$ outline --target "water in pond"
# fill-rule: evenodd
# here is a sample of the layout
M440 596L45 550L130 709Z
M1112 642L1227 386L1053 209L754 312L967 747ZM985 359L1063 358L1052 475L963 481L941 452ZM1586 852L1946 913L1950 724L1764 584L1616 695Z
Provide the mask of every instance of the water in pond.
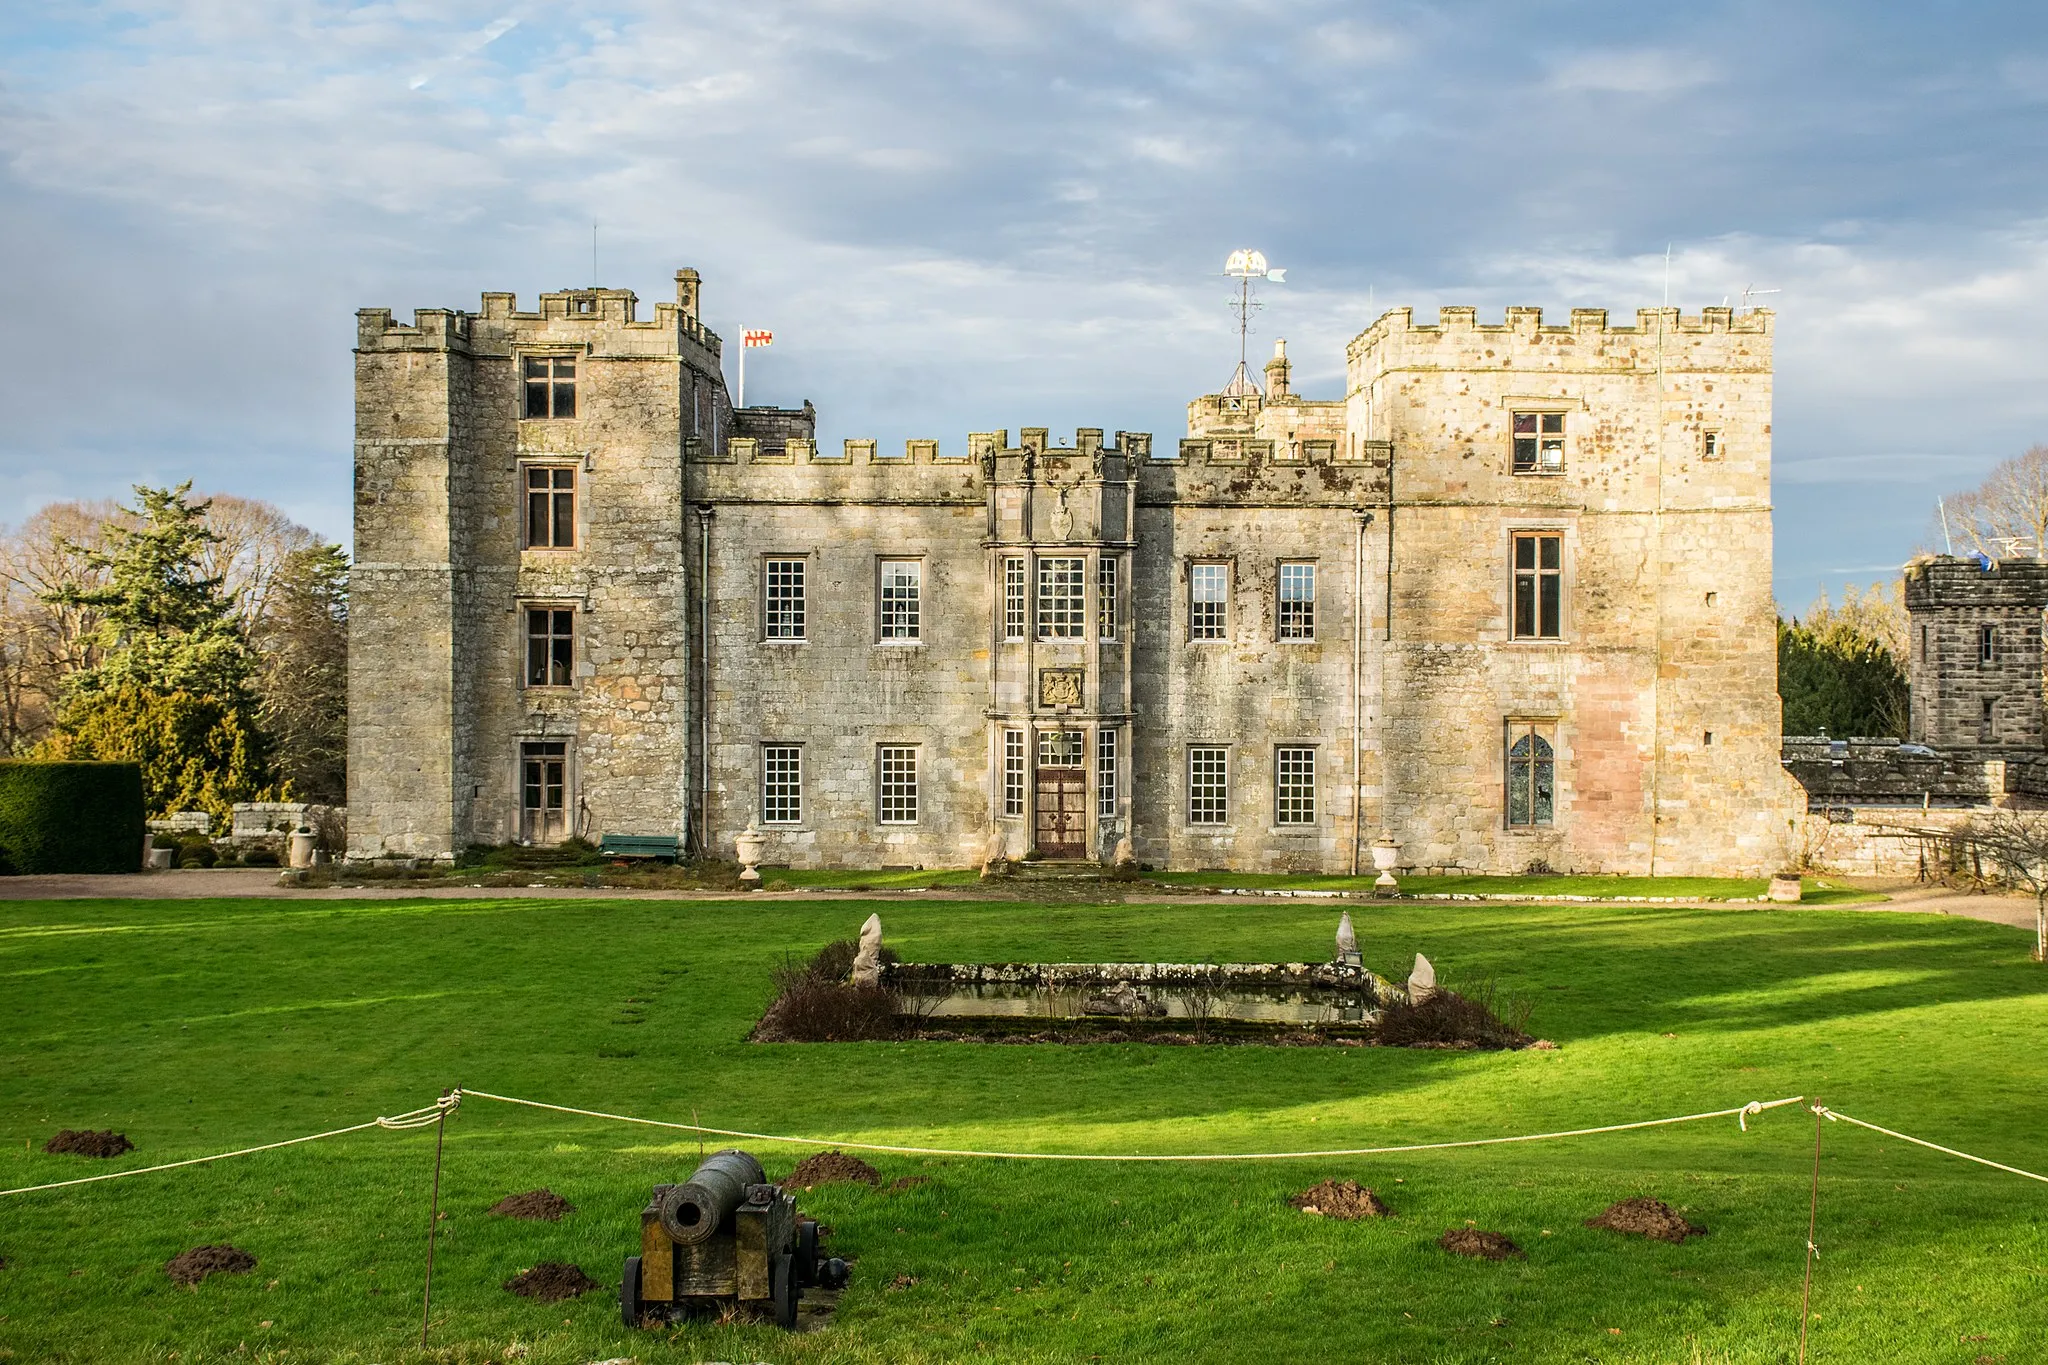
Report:
M1085 987L995 983L952 986L935 1001L906 995L904 1011L935 1018L1094 1018L1206 1019L1305 1025L1366 1022L1372 997L1361 991L1239 987L1198 991L1185 987L1110 982Z

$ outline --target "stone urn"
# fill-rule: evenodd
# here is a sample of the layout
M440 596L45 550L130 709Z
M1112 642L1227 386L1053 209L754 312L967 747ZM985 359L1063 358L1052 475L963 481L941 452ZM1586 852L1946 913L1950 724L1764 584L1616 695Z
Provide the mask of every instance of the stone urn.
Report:
M749 827L735 837L735 851L742 868L739 879L744 890L753 890L761 887L762 879L758 869L765 852L767 840L754 821L750 820Z
M1375 883L1375 894L1382 896L1399 896L1399 885L1392 872L1399 860L1400 846L1388 830L1383 829L1370 847L1373 864L1378 873Z
M314 866L317 837L308 826L300 825L290 833L288 841L288 866L293 869L305 869Z
M1802 899L1802 881L1801 874L1797 872L1782 872L1774 874L1771 878L1767 895L1770 902L1795 903Z

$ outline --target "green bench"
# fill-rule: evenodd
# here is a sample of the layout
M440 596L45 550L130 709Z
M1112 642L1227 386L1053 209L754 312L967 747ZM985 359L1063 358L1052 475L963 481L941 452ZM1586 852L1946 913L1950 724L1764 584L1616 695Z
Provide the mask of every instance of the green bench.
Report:
M681 858L681 841L676 836L607 834L602 837L599 848L600 857L620 860L651 859L675 862Z

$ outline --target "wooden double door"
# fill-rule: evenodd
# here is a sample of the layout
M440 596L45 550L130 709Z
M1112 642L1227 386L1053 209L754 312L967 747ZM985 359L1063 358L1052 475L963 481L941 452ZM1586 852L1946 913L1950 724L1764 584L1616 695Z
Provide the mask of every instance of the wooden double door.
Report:
M1084 859L1087 855L1087 796L1082 737L1079 732L1040 732L1036 768L1035 847L1042 857L1049 859Z

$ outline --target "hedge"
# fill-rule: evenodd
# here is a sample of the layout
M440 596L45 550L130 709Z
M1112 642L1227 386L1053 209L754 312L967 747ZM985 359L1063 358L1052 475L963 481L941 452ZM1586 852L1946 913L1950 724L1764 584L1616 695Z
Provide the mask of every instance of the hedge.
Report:
M0 872L15 874L42 873L131 873L140 871L145 834L145 815L141 769L136 763L68 761L0 760Z

